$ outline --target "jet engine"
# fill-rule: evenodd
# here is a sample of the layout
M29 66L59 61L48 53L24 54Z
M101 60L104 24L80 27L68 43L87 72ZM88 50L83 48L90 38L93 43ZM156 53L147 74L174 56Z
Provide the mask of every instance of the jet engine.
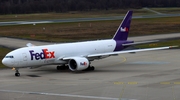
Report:
M74 57L70 59L68 63L69 69L72 71L79 71L87 69L89 66L89 60L87 58L81 57Z

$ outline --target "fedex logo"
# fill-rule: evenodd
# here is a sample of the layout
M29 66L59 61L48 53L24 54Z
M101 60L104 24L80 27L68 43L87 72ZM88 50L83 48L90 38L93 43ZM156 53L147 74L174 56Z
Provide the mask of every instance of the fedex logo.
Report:
M127 27L122 28L121 26L121 32L128 32L129 31Z
M86 66L88 64L85 62L80 62L80 65Z
M54 52L55 53L54 51L49 52L51 51L48 51L48 49L42 49L42 52L38 53L34 52L34 50L31 50L29 51L31 56L31 60L35 60L34 59L39 60L42 59L40 60L45 59L55 58Z

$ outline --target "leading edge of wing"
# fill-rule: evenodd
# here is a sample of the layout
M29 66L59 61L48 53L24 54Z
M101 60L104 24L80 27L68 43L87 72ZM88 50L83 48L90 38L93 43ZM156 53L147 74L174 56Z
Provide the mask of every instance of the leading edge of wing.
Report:
M123 51L111 52L107 53L93 54L86 56L88 57L92 57L105 56L109 56L117 54L128 53L136 52L147 51L160 50L174 48L179 46L166 46L168 47L163 47L153 48L141 49L129 50Z

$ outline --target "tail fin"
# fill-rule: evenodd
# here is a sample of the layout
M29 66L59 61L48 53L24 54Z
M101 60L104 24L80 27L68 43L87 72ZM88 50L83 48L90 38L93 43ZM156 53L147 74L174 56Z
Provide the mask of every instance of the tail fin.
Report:
M133 11L128 11L126 15L120 25L115 34L113 38L115 40L127 40L130 27L130 25L132 17Z

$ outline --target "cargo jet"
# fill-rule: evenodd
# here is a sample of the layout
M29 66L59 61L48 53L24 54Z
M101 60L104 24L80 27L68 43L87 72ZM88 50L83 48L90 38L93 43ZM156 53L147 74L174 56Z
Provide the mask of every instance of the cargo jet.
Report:
M91 61L105 58L111 56L113 56L124 53L128 53L144 51L157 50L168 49L175 46L161 47L156 48L140 49L128 50L127 48L133 45L144 43L148 43L149 42L144 42L134 43L133 41L129 41L127 40L129 31L130 29L130 25L133 11L128 11L127 13L112 39L102 40L90 41L82 42L68 43L56 44L50 45L36 46L30 43L27 44L27 47L20 48L13 51L9 53L3 58L2 63L6 66L7 66L16 70L15 72L15 76L20 76L19 69L20 68L36 68L47 65L58 65L57 70L69 69L72 71L92 70L96 69L92 66L91 65Z

